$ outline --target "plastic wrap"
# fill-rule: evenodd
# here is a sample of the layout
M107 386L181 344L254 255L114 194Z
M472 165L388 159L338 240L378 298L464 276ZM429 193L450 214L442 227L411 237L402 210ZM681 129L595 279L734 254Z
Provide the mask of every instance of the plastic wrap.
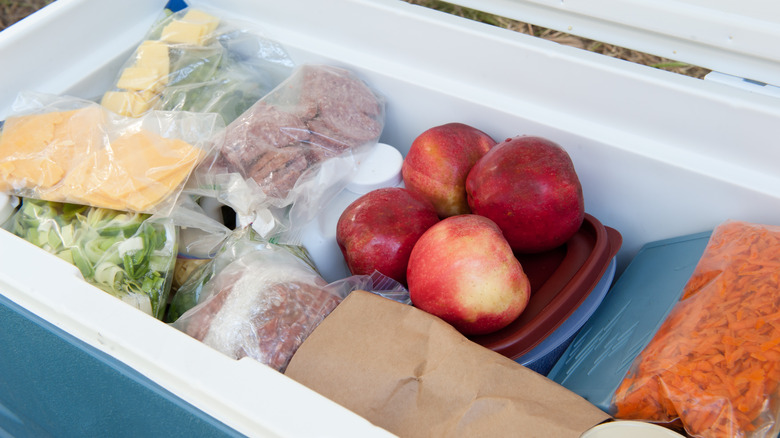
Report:
M204 200L188 196L181 196L170 216L179 231L178 251L171 288L171 292L175 293L182 284L199 268L215 257L221 246L231 233L231 229L223 224L220 217L212 217L213 212L206 212L201 205Z
M115 87L104 94L101 101L108 108L122 115L138 117L153 109L201 112L214 112L222 116L226 124L231 122L291 74L294 64L282 46L274 41L252 32L247 25L223 19L202 9L187 8L167 15L159 20L125 63L117 76Z
M216 257L187 280L174 296L168 317L174 327L235 359L249 357L282 372L298 347L325 317L351 292L358 289L373 291L375 283L387 297L403 299L405 290L400 284L382 276L354 276L328 284L311 265L302 249L269 243L257 235L250 226L235 231L227 240Z
M177 111L168 112L154 111L140 118L130 118L118 115L93 102L72 97L28 92L20 94L14 105L14 114L6 119L0 134L0 191L22 197L144 213L164 213L170 211L194 168L222 138L225 124L218 115Z
M162 319L170 290L177 249L177 231L170 219L107 209L29 199L23 199L21 206L11 219L7 227L10 231L41 248L76 266L86 281L112 295L157 318Z
M777 437L780 411L780 298L780 226L761 225L737 221L725 221L714 230L702 256L683 290L682 295L649 343L636 358L613 398L614 417L666 423L679 418L689 435L695 437Z
M376 144L384 126L384 99L350 71L332 66L307 64L298 67L289 78L226 127L225 141L217 152L196 169L188 189L215 197L235 210L239 217L247 218L265 238L290 228L290 224L302 225L312 219L323 205L345 187L351 174L355 171L358 158Z

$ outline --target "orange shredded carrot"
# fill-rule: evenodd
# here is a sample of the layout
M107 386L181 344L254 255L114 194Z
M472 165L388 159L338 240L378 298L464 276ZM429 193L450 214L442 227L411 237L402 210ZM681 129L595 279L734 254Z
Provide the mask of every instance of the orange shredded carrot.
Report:
M685 286L681 297L650 342L637 357L613 397L613 415L617 418L663 422L680 421L690 436L712 438L769 436L770 429L776 436L780 422L780 227L727 220L715 229L691 277Z

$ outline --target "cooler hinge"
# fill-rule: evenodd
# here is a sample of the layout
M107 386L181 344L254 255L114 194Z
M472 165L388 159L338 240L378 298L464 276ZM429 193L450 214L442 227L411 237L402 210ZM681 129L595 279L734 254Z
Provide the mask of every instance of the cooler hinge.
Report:
M713 71L707 74L704 79L726 84L747 90L776 97L780 97L780 86L777 86L761 82Z

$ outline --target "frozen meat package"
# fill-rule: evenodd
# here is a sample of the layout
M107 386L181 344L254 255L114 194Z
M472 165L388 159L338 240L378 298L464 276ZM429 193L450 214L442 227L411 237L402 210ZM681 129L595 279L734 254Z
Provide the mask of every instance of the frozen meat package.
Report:
M337 66L318 64L304 64L297 67L290 77L227 126L224 143L195 170L187 188L188 192L215 197L234 210L264 236L276 235L291 228L298 228L313 218L322 206L344 188L355 171L359 157L377 143L384 127L385 99L352 71Z
M168 315L172 326L235 359L249 357L282 372L299 346L318 325L351 292L358 289L370 291L381 288L377 293L386 293L390 298L406 291L402 285L380 275L353 276L329 283L322 278L300 247L272 243L259 236L251 226L235 230L226 240L216 257L191 275L174 295Z

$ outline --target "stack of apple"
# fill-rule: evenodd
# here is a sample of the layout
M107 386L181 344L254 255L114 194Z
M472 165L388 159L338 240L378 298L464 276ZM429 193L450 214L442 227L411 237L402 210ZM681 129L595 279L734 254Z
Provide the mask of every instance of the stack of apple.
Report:
M488 334L505 327L522 313L530 298L530 283L516 255L540 253L561 246L580 229L585 215L582 188L569 155L558 145L541 137L517 136L498 143L480 129L461 123L450 123L429 129L415 139L403 163L402 172L404 187L377 189L362 196L345 209L337 223L337 241L352 274L371 274L375 270L406 285L414 306L441 318L466 335Z

